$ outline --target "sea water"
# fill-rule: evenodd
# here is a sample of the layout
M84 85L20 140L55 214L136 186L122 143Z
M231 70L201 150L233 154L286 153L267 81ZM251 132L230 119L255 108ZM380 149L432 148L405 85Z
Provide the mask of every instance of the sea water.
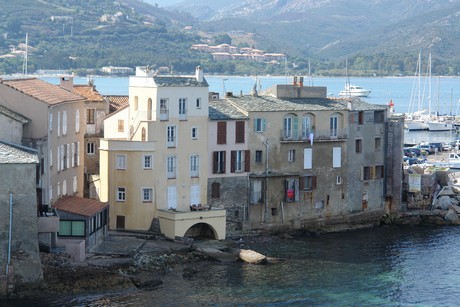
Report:
M411 100L416 100L413 91L415 77L372 77L370 78L351 78L351 83L361 86L371 91L369 97L361 98L366 102L385 105L393 101L396 113L406 113L410 111ZM218 93L222 96L227 92L231 92L235 95L249 94L254 87L259 91L263 91L277 84L290 84L294 81L292 77L278 76L210 76L204 75L209 85L209 91ZM424 89L420 103L422 108L428 108L441 114L460 115L459 103L460 99L460 78L450 77L443 77L436 80L436 86L433 81L431 97L428 93L428 89ZM105 77L91 76L98 91L103 95L128 95L129 77ZM345 78L333 77L317 77L310 79L304 78L304 85L327 86L327 94L332 97L338 97L338 93L344 89ZM76 77L73 83L80 84L88 83L88 77ZM59 83L59 77L41 77L46 81L55 84Z
M218 262L206 263L198 265L196 274L189 278L182 277L182 269L172 270L162 277L163 284L154 290L148 291L135 290L119 293L104 293L56 297L50 298L43 303L49 306L97 306L101 301L107 306L458 306L460 294L460 227L455 226L443 227L406 227L386 226L373 229L351 232L339 233L264 242L249 247L270 257L278 257L285 260L267 265L253 265L236 262L223 264Z

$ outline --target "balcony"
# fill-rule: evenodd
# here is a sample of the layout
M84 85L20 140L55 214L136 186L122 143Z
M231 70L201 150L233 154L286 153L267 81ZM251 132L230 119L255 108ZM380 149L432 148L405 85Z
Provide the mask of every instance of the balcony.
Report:
M347 139L347 129L342 128L340 129L318 129L305 131L287 130L281 130L280 135L280 140L282 143L293 142L311 142L311 134L313 134L313 141L325 142L328 141L342 141Z

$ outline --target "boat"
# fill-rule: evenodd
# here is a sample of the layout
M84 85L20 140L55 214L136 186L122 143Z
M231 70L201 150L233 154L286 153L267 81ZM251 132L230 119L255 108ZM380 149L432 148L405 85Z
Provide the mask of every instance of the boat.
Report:
M345 87L345 89L340 92L339 91L339 96L354 97L368 97L371 92L372 91L363 88L363 87L350 84L346 84Z
M448 160L443 160L433 161L429 163L432 165L438 167L448 167L454 169L460 169L460 154L456 153L450 153L447 159Z
M448 122L441 119L434 119L436 120L429 121L427 125L428 125L428 130L431 131L447 131L454 130L454 126L453 126L452 122Z

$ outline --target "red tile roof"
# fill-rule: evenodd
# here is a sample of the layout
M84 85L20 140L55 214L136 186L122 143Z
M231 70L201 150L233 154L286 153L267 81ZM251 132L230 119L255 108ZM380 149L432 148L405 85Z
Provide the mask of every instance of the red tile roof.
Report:
M86 98L91 101L104 101L104 100L101 94L97 91L93 85L74 85L73 89L74 93Z
M129 105L129 96L111 95L107 96L104 96L108 99L109 103L109 113L112 113L121 109Z
M84 100L84 98L67 90L62 88L59 86L51 84L39 79L33 78L23 79L1 80L0 83L25 94L35 98L48 104L52 105L60 103L65 102Z
M92 199L85 198L73 196L65 196L60 198L57 202L53 204L53 208L64 211L66 212L84 216L89 217L93 216L100 212L109 206L108 203L105 203Z

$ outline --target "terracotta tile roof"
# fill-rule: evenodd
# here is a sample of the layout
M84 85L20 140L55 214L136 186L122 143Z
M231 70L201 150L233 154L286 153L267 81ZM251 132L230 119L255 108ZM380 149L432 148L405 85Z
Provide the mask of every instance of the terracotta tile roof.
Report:
M92 101L104 101L104 99L102 95L96 90L95 86L88 84L89 85L85 85L81 84L83 85L74 85L73 89L74 93L86 98L87 100Z
M109 102L109 113L112 113L121 109L129 105L129 96L119 95L109 95L104 97L107 98Z
M58 201L53 204L53 208L63 211L83 216L90 217L95 215L103 210L109 206L108 203L105 203L92 199L85 198L73 196L65 196L57 200Z
M56 85L51 84L39 79L32 78L30 79L23 79L1 80L0 82L5 85L11 88L44 102L50 105L58 104L64 102L83 100L84 99L80 96L62 88Z

